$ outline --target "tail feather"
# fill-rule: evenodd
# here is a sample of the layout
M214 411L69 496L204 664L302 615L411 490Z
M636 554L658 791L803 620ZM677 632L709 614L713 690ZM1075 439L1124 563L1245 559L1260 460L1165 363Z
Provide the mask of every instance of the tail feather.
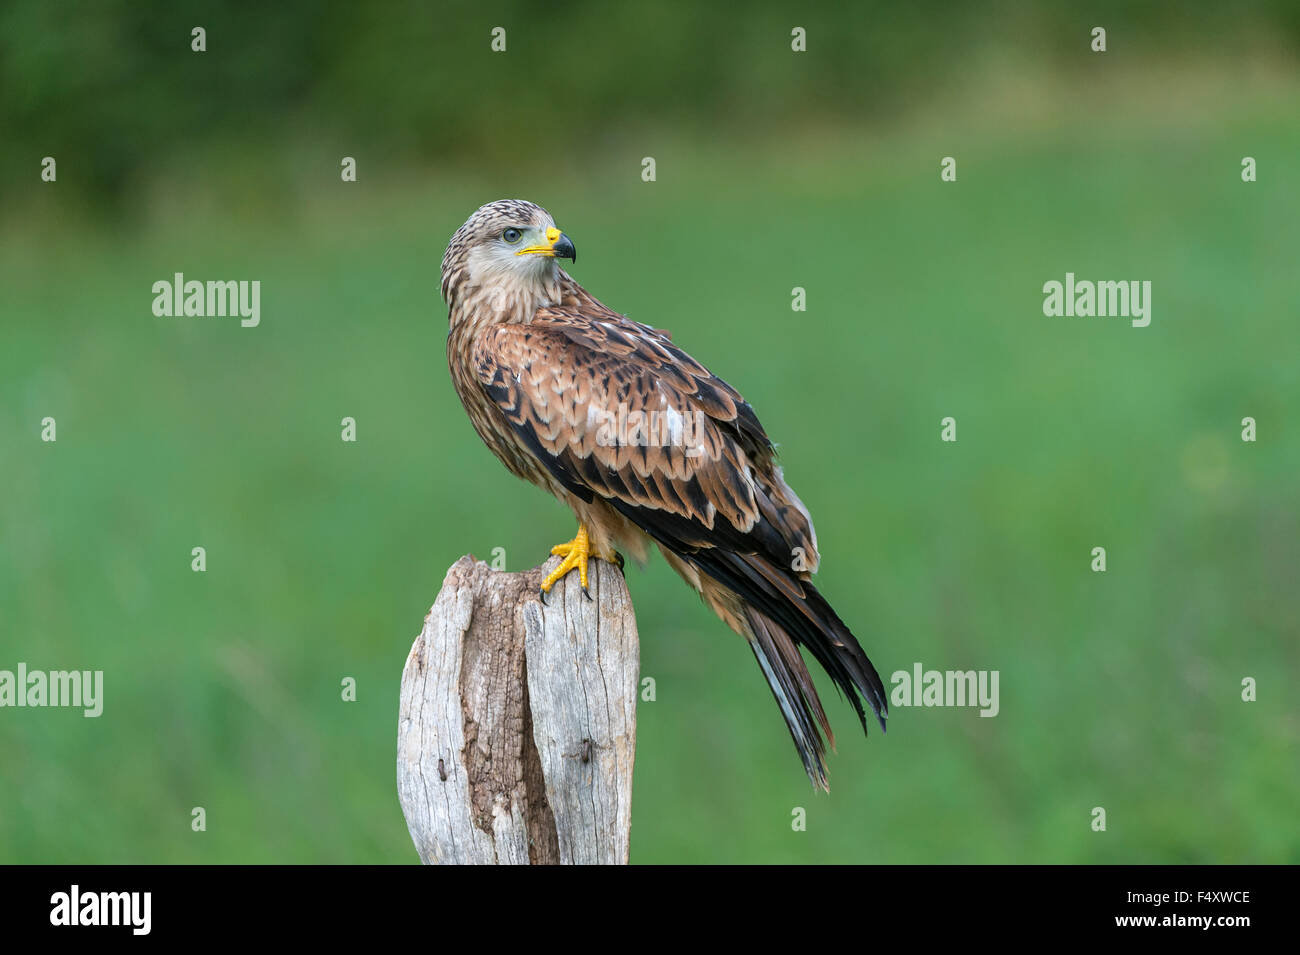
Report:
M820 728L834 747L834 737L809 674L797 650L787 634L757 611L747 608L746 617L754 636L748 641L784 717L806 772L814 785L829 792L825 760L825 746Z
M826 788L825 745L835 741L819 697L799 650L805 648L826 672L854 708L865 734L867 730L866 702L884 732L889 709L883 683L856 638L804 574L786 569L775 557L750 550L702 545L685 540L688 523L656 510L655 521L647 521L646 514L613 501L614 506L635 522L658 543L666 558L731 628L747 638L785 719L808 776L816 787Z
M822 705L798 648L807 649L853 706L866 733L866 702L884 732L889 709L882 680L852 633L812 584L778 569L755 555L741 555L714 550L689 556L694 564L728 593L726 602L739 605L750 645L780 707L807 774L814 785L826 790L825 743L834 746L834 737Z

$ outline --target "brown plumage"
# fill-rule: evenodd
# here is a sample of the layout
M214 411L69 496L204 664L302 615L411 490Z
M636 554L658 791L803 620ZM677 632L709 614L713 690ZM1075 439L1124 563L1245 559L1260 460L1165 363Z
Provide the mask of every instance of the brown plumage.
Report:
M808 649L852 703L866 731L864 698L884 729L888 703L879 677L854 636L809 581L819 562L815 532L807 510L785 482L771 443L750 406L736 391L672 343L668 333L630 320L599 303L558 266L557 257L577 258L572 244L543 209L527 201L503 200L480 207L453 236L442 264L442 292L449 309L448 359L454 385L479 436L513 473L548 490L570 507L590 538L590 554L612 560L619 549L644 561L647 541L654 540L668 561L730 627L747 639L773 691L811 781L827 789L823 732L833 746L833 733L798 648Z

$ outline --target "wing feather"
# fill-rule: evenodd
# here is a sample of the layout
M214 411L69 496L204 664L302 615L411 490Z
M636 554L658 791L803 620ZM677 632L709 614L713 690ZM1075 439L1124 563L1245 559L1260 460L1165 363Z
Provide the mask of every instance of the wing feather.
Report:
M702 543L721 530L736 546L758 547L766 558L787 566L796 546L809 555L810 569L816 565L815 539L810 520L774 470L771 444L744 398L654 329L616 316L592 322L567 309L544 310L530 325L498 325L486 330L475 339L474 364L484 387L523 443L542 454L543 463L599 496L673 515L690 525L688 537ZM653 426L645 441L621 442L616 431L621 406ZM757 538L748 535L761 522L765 527Z

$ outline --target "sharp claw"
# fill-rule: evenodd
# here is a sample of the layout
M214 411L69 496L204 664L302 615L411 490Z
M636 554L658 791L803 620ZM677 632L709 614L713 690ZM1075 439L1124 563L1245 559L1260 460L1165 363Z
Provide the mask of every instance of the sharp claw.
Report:
M588 562L596 557L590 546L589 531L580 523L576 536L572 541L555 546L551 551L553 556L563 556L562 560L553 572L543 579L539 598L544 606L546 602L546 593L549 588L563 579L570 572L575 569L579 571L583 592L587 600L593 600L587 589L588 583Z
M545 589L539 587L539 600L544 606L547 605L547 593Z
M614 554L615 561L621 572L624 568L624 560L623 555L619 552L615 551Z

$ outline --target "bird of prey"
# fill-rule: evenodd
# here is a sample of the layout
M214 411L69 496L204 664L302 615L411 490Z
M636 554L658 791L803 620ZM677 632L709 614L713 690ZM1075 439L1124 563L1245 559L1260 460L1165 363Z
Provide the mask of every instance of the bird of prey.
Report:
M572 509L579 523L574 539L551 550L565 559L542 583L542 597L564 575L577 568L585 592L589 558L621 562L620 550L644 562L649 541L728 626L747 640L782 711L805 769L814 786L828 790L824 748L835 738L799 648L809 652L851 702L866 732L865 700L884 730L888 706L881 680L855 637L809 580L819 563L816 535L808 511L785 481L774 448L750 405L738 392L674 344L667 332L634 321L602 305L559 266L558 258L577 263L574 244L541 206L523 200L499 200L482 206L453 234L441 266L441 293L449 309L448 361L454 386L479 436L512 473L547 490ZM636 423L630 434L617 421Z

